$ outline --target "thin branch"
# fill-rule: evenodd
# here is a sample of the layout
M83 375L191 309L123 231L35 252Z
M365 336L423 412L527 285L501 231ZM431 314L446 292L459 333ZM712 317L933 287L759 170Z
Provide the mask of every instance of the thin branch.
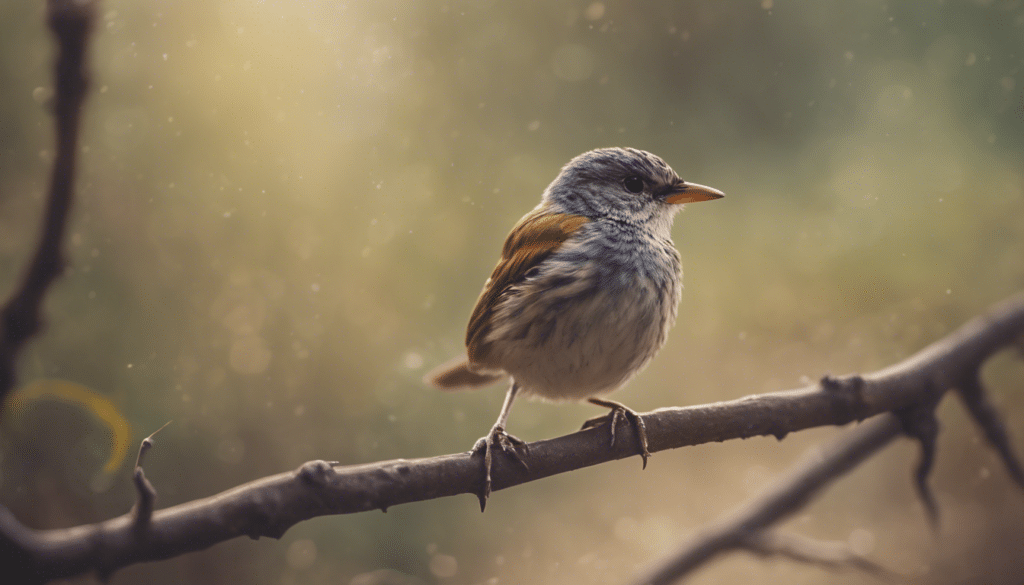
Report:
M988 441L1000 456L1011 477L1020 487L1024 488L1024 470L1010 440L1007 430L997 410L988 398L977 372L973 372L962 381L957 387L957 394L974 420L983 431Z
M887 414L860 425L823 450L814 449L787 475L766 491L726 518L704 529L668 559L659 563L635 581L635 585L669 585L721 554L745 548L747 540L758 535L768 527L785 519L802 508L823 489L902 434L902 426L895 416Z
M853 551L846 542L824 542L795 534L772 531L759 533L744 540L742 546L760 556L778 556L802 563L814 565L833 571L854 570L866 573L882 581L890 583L900 583L909 581L908 577L890 570Z
M133 529L136 533L140 533L147 527L152 514L157 494L156 490L145 476L143 468L143 461L146 454L153 445L153 437L169 425L169 421L144 439L141 443L133 473L133 480L137 493L137 501L131 512L133 519Z
M925 508L930 524L936 532L939 527L939 509L933 493L928 484L928 478L934 465L939 431L939 423L935 413L936 404L932 401L896 412L905 434L918 442L920 447L920 458L914 474L914 481L915 489Z
M15 566L42 581L96 571L104 574L134 563L167 558L202 549L239 536L278 538L296 523L316 516L362 512L406 503L479 492L483 479L480 459L463 453L416 460L399 460L343 467L320 461L308 462L294 471L263 478L211 497L153 512L144 540L135 538L130 514L95 524L66 529L34 530L21 526L12 515L0 508L0 565ZM1024 292L1009 299L901 363L869 375L831 378L821 385L700 406L662 409L643 415L652 451L761 435L777 435L817 426L842 424L938 399L939 380L956 379L959 373L976 370L980 363L1024 333ZM598 427L530 444L527 469L506 457L495 458L492 474L495 491L558 474L639 454L631 425L623 425L618 431L631 434L609 449L606 429ZM804 505L817 488L832 480L836 469L846 471L904 431L896 417L888 414L854 429L852 438L816 457L801 470L801 476L768 495L776 502L770 509L745 508L756 525L764 525ZM823 457L834 462L827 470L818 465ZM735 547L738 535L725 540Z
M89 0L47 0L48 25L58 41L58 54L54 70L56 91L54 104L56 139L56 150L40 241L20 286L0 312L0 405L16 383L15 365L18 355L26 342L42 328L40 308L47 289L64 270L65 262L61 249L73 196L76 156L81 109L88 86L85 64L87 43L93 19L93 2Z

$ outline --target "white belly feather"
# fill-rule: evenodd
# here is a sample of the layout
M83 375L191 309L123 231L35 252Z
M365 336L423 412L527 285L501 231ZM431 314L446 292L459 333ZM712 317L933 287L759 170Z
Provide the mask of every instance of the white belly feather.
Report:
M493 322L504 324L493 328L486 339L491 346L491 363L497 364L514 378L524 393L552 400L578 400L615 390L637 373L660 349L675 318L679 292L679 264L675 251L659 246L655 264L639 267L603 258L600 266L579 261L577 245L543 262L537 275L509 290L498 304Z

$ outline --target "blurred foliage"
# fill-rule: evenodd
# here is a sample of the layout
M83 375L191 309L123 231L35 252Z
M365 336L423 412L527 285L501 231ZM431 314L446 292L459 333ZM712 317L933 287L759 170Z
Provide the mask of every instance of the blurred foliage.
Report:
M504 389L445 395L422 386L423 371L459 352L466 318L507 232L569 158L592 147L633 145L659 154L687 179L724 189L726 199L690 209L678 218L674 236L687 268L679 324L654 365L615 397L641 410L711 401L802 385L827 372L869 371L903 358L1024 284L1024 7L1019 0L908 2L860 1L535 2L103 1L92 52L93 90L87 103L68 270L45 304L49 328L30 345L20 369L22 382L60 377L107 396L142 438L172 418L146 462L163 507L321 458L353 463L464 451L492 425ZM472 496L393 508L385 515L320 518L293 528L281 541L233 541L194 555L124 570L113 583L617 583L756 491L833 428L775 439L758 439L657 454L646 472L633 459L498 492L482 516ZM908 479L917 453L910 443L887 452L843 480L790 526L809 535L842 540L895 569L921 574L928 583L1019 582L1024 554L1024 500L953 401L946 403L935 484L945 522L933 539ZM95 479L110 454L110 431L76 407L51 400L34 407L0 437L0 500L33 527L68 526L123 514L134 502L127 463L109 482ZM8 296L33 246L53 147L49 114L51 44L43 25L41 1L0 3L0 294ZM696 583L869 583L869 578L736 555L699 574ZM523 402L512 415L510 431L530 441L573 431L595 408ZM1024 436L1024 367L1004 356L984 372L1019 444Z

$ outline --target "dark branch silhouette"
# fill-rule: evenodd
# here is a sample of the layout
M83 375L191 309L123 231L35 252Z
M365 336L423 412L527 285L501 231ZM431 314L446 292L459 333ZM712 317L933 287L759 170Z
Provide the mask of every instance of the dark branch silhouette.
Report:
M55 81L54 113L55 117L56 150L40 241L21 284L0 312L0 405L16 383L15 368L17 357L25 343L40 330L43 324L39 311L47 289L64 270L65 260L61 250L67 221L73 198L76 156L81 109L89 85L84 66L87 44L92 23L93 5L91 1L49 0L47 4L48 24L58 42L58 54L54 69Z

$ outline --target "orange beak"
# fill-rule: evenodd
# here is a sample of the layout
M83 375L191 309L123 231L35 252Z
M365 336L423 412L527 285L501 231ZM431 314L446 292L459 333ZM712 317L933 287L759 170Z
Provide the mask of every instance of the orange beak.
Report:
M666 196L664 200L668 203L673 204L682 204L713 200L723 198L725 193L710 187L693 183L688 183L682 182Z

